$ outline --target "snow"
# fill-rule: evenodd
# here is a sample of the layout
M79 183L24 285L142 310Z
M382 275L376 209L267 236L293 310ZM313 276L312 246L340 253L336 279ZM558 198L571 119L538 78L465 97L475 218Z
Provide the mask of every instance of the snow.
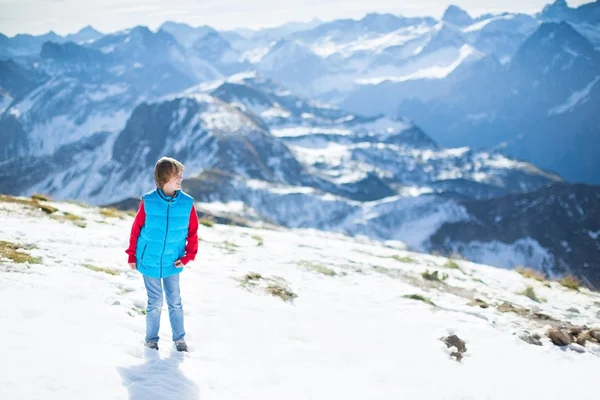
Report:
M125 93L130 89L125 85L109 84L111 85L104 85L85 87L88 91L87 96L90 100L97 102L106 100L108 98L120 95Z
M542 246L535 240L529 237L517 240L513 243L505 243L497 241L484 242L474 241L464 244L454 244L453 249L463 255L467 258L484 264L507 268L513 268L519 266L539 266L549 270L554 263L554 258L549 251Z
M128 111L122 110L123 111L112 112L104 114L91 114L83 123L78 124L64 115L57 115L46 123L35 125L29 134L29 140L32 142L31 151L40 154L49 154L55 151L63 145L88 137L97 132L105 131L110 132L117 132L124 128L130 114Z
M13 98L9 95L0 91L0 114L4 113L7 108L9 107L13 100Z
M441 79L445 78L459 66L468 60L474 58L476 59L482 56L476 49L469 45L465 44L458 49L452 60L445 60L441 63L426 62L422 68L414 70L402 75L396 76L392 75L388 76L379 76L367 78L360 78L355 81L357 84L372 85L376 85L385 81L396 82L402 82L410 80L423 79ZM441 49L447 53L449 49ZM444 56L443 58L448 58ZM441 53L442 51L437 52Z
M20 114L19 108L13 107L8 110L8 114L15 117L15 118L19 118Z
M254 126L250 120L242 113L234 113L225 106L214 103L216 104L209 104L208 110L199 114L207 130L216 130L221 133L232 134L238 132L243 129L254 129Z
M289 118L292 114L288 111L279 107L271 107L261 113L261 116L268 119L271 118Z
M330 36L327 36L320 40L310 45L311 50L316 54L324 58L331 56L331 55L338 54L345 58L349 57L356 53L364 51L378 53L389 47L403 45L412 40L428 32L431 28L424 24L417 26L404 27L390 33L362 35L355 38L349 37L345 40L335 39Z
M584 291L574 292L528 280L513 272L459 261L462 271L443 269L444 258L392 249L376 242L313 231L263 230L222 226L200 227L199 256L180 275L190 353L182 354L172 350L166 305L162 315L160 351L143 349L144 317L136 312L147 302L140 274L127 269L125 254L132 219L103 218L96 209L61 203L50 204L86 219L86 229L51 219L43 213L4 203L0 204L2 240L38 246L30 254L42 257L42 265L15 264L4 259L0 262L0 301L11 306L0 308L0 385L3 399L200 399L298 399L321 398L374 399L405 398L434 399L482 398L501 399L525 397L596 399L596 374L600 365L597 347L574 348L556 348L543 336L541 348L517 339L523 331L543 333L547 327L519 316L466 305L470 301L448 290L427 287L419 275L427 269L448 272L447 285L473 291L492 305L508 300L522 307L534 307L529 299L517 293L530 284L547 302L534 305L542 312L564 320L571 306L581 311L570 322L599 326L593 303L598 295ZM267 278L279 277L298 296L291 304L264 293L260 286L248 291L237 281L253 271ZM467 352L462 363L451 360L439 338L454 333L466 341ZM401 297L408 294L422 294L432 299L436 307ZM85 269L84 263L117 270L119 275L114 276ZM558 373L568 385L539 383ZM313 269L314 264L332 269L337 275L328 277ZM407 262L399 262L390 256L411 257Z
M565 46L563 50L574 57L578 57L582 55L581 54L573 50L567 46Z
M381 117L371 122L363 123L357 126L370 132L375 131L390 133L399 133L413 127L413 124L406 120L395 120L388 117Z
M273 42L268 45L263 47L259 47L250 49L244 52L240 56L240 61L247 61L253 64L259 63L265 55L266 55L270 52L272 48L277 42Z
M271 129L272 135L278 137L294 137L317 134L338 135L346 136L352 134L352 130L339 128L320 127L300 126L291 127Z
M571 94L568 100L564 103L558 106L554 107L548 111L548 115L552 116L572 111L577 105L582 104L588 101L591 90L594 86L600 79L598 75L595 79L582 89Z
M509 20L514 18L514 15L510 14L505 14L507 15L502 15L496 16L479 21L463 29L463 32L467 33L477 31L482 29L490 23L494 21L503 20Z
M227 82L239 84L244 84L246 80L258 79L259 75L257 71L245 71L233 75L227 78Z

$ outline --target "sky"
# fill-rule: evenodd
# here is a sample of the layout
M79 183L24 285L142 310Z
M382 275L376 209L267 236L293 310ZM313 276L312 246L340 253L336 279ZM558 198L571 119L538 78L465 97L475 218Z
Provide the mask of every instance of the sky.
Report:
M283 2L268 0L157 0L0 0L0 32L11 37L18 33L42 34L51 30L62 35L75 32L89 24L105 34L138 25L144 25L156 30L166 20L184 22L192 26L209 25L220 30L228 30L238 28L256 28L277 26L287 22L298 21L306 22L316 18L325 21L342 18L362 18L367 12L386 12L407 16L429 16L440 18L448 4L455 4L469 12L472 16L507 11L533 14L542 10L551 0L413 0L409 1L391 0L287 0ZM590 0L567 0L569 6L574 7L590 2Z

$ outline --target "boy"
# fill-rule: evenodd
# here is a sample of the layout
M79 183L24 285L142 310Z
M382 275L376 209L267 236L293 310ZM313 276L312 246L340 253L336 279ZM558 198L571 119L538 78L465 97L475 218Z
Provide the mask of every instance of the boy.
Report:
M179 275L188 262L195 259L198 247L198 221L193 198L181 190L184 166L173 158L163 157L155 164L154 177L157 188L143 196L131 230L129 247L126 251L130 268L139 271L143 276L148 298L146 313L146 329L145 346L158 351L160 318L163 301L163 286L165 291L173 337L177 351L189 351L185 342L184 317L180 294Z

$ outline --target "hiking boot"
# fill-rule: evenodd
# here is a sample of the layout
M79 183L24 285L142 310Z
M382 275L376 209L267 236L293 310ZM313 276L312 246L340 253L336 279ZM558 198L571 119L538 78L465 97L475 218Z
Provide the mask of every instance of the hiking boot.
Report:
M159 350L158 344L155 342L145 342L145 346L151 349L158 350Z
M185 340L179 340L175 342L176 348L178 352L188 352L188 348L186 343Z

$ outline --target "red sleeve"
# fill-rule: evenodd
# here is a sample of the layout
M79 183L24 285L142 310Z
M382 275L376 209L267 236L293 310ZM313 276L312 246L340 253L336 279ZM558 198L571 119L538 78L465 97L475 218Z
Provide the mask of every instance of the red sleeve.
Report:
M128 263L136 263L136 247L138 238L141 230L145 223L145 219L146 217L143 202L142 200L140 203L139 209L135 217L132 227L129 242L129 246L125 252L129 255L128 258Z
M196 210L193 205L190 215L188 228L187 243L185 247L185 254L180 261L185 265L190 261L194 260L196 256L198 249L198 237L197 233L198 229L198 218Z

